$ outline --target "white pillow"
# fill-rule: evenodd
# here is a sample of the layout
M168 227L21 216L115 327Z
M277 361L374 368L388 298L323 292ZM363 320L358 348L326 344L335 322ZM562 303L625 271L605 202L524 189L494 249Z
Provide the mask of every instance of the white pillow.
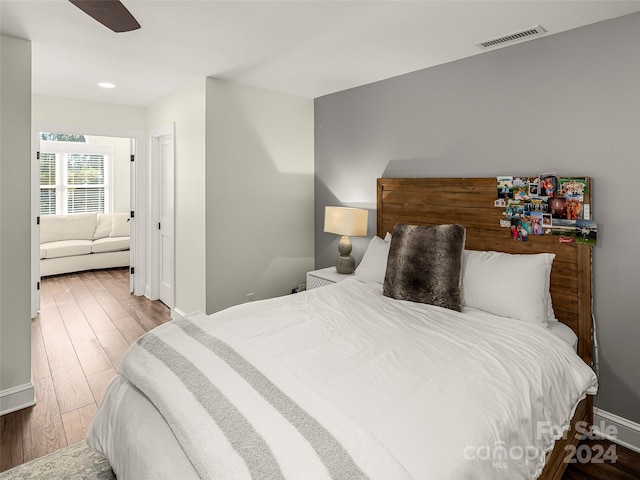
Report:
M549 309L549 292L551 267L555 254L546 253L517 255L491 251L479 251L465 250L463 255L462 298L463 306L479 309L500 316L534 322L546 323Z
M97 226L94 235L94 240L109 237L112 229L113 219L112 214L98 214Z
M112 227L110 237L123 237L130 236L130 230L129 213L114 213Z
M547 299L547 321L557 321L553 307L551 295L549 292Z
M384 283L385 276L387 265L387 258L389 253L390 241L383 240L375 235L371 240L366 250L360 263L355 271L356 278L363 281L375 282L380 284Z

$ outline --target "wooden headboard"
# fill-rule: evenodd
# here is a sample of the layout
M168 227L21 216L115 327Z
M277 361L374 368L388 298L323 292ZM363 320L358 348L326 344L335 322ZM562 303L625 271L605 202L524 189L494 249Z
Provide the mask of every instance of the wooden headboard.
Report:
M593 364L591 247L587 245L559 243L556 235L530 236L527 242L511 240L509 229L500 227L499 221L503 216L504 208L493 207L497 192L496 177L483 178L382 178L377 181L377 235L383 238L387 232L391 232L396 223L419 225L460 224L466 228L466 248L474 250L491 250L512 253L538 253L547 252L556 254L551 273L551 294L556 318L571 328L578 335L578 354L589 366ZM588 198L584 201L590 203Z

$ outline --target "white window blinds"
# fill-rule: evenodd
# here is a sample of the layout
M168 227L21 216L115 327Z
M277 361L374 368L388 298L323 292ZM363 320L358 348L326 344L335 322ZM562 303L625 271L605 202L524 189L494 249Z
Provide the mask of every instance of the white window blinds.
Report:
M105 156L97 154L67 154L67 166L66 170L67 184L67 214L77 213L90 212L103 213L105 210Z
M86 213L84 212L108 213L111 194L109 185L111 153L95 152L100 147L93 147L85 145L70 145L59 142L64 145L51 145L57 142L42 142L50 144L49 151L40 153L40 215Z
M40 215L56 214L56 154L52 153L40 153Z

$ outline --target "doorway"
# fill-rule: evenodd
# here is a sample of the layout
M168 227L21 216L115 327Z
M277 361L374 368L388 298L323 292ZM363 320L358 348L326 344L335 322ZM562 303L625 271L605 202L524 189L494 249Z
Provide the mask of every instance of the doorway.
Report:
M140 296L145 292L146 275L145 225L146 195L144 141L145 135L143 131L48 124L36 124L33 131L32 154L32 261L31 314L34 319L40 307L39 287L40 283L40 216L44 214L61 214L78 213L84 204L92 204L89 209L101 208L110 213L124 212L130 214L130 291ZM77 157L79 150L89 148L84 154L91 155L90 160L102 168L103 180L88 187L70 186L68 165L65 148ZM109 160L105 163L99 163L108 156ZM41 157L40 152L49 154ZM78 190L84 195L81 199ZM69 194L75 191L75 197Z

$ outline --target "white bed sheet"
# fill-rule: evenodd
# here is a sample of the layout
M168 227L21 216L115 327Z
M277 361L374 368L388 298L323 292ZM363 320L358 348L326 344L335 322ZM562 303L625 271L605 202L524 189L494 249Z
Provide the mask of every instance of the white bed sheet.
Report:
M570 345L539 325L470 310L461 313L382 297L380 285L347 279L341 283L295 295L233 307L197 322L201 327L235 336L269 356L312 388L320 392L380 439L415 479L508 478L534 478L543 466L532 460L521 466L508 460L499 464L481 459L481 452L505 445L535 446L536 437L542 437L538 447L548 451L554 444L548 428L540 428L537 421L549 426L565 427L586 392L595 393L597 383L595 375L574 352ZM88 435L89 444L107 456L119 478L198 478L167 426L147 398L120 376L109 390Z

